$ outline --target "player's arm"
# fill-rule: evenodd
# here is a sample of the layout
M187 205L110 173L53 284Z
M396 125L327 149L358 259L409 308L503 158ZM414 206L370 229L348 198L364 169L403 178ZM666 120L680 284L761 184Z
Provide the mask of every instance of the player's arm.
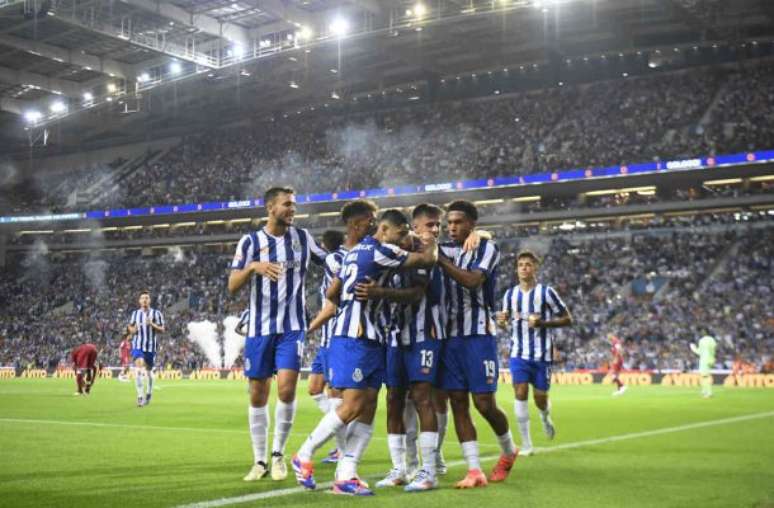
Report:
M337 276L333 278L333 279L325 294L326 301L330 301L334 306L334 310L339 305L342 286L342 280Z
M355 297L359 300L384 300L409 304L419 303L426 292L429 282L427 278L419 275L414 275L411 279L411 286L407 288L395 288L379 286L374 280L369 279L365 282L362 282L355 285Z
M549 320L543 320L537 315L534 314L528 317L528 323L531 328L559 328L571 326L573 323L573 318L568 308L553 288L548 287L546 291L546 303L556 317Z
M421 252L409 252L404 262L401 264L401 268L407 269L410 268L430 268L435 265L438 260L438 246L435 238L431 235L427 235L422 238L423 247Z
M701 352L699 348L695 343L691 343L690 346L691 351L695 354L700 356L701 354Z
M543 320L537 315L531 315L528 320L529 326L531 328L559 328L571 326L573 324L573 320L569 310L565 309L564 313L550 320Z
M266 277L273 281L277 281L281 273L281 266L277 263L254 261L248 262L253 242L249 235L244 235L239 243L234 258L231 265L232 271L229 275L228 284L228 291L232 296L245 285L253 275L258 275Z
M332 301L326 298L321 309L308 326L307 334L309 334L323 327L329 320L335 316L337 307Z
M164 319L162 314L159 311L156 316L156 317L159 322L157 324L154 319L149 320L149 325L158 332L162 333L166 331Z
M510 317L510 300L512 296L513 288L508 289L503 298L501 311L496 313L496 323L503 328L506 328Z
M229 276L228 285L229 294L233 295L243 287L254 274L266 277L273 281L277 281L281 273L281 266L277 263L254 261L242 269L233 269Z
M247 335L246 328L246 324L243 322L239 322L235 328L234 330L238 335L245 336Z
M445 256L440 256L438 260L438 264L444 271L448 275L459 284L468 289L477 289L483 285L486 280L486 273L479 270L466 270L456 266L452 260Z
M468 252L477 250L479 246L482 239L487 240L491 240L493 237L492 233L486 230L474 230L468 237L465 241L463 245L463 251Z

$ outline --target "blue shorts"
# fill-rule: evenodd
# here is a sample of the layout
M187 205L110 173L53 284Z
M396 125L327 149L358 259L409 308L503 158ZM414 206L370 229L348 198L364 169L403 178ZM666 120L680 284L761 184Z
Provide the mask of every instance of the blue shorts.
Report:
M408 346L387 347L385 385L391 388L409 388L410 384L425 382L435 385L439 369L441 348L442 343L438 340L428 340Z
M440 386L443 390L458 391L467 391L473 393L491 393L496 391L499 373L498 358L498 351L496 337L489 335L476 335L464 337L452 337L444 341L441 357L442 365L440 376Z
M372 388L378 390L383 382L385 355L383 346L377 342L369 339L357 339L336 336L331 339L328 351L329 383L334 389L363 389Z
M281 369L286 369L299 371L303 352L305 337L305 331L292 331L281 334L253 337L248 337L245 342L244 359L244 373L246 377L253 379L267 379Z
M520 358L510 358L510 368L513 384L519 384L528 383L534 386L535 389L548 392L550 388L551 378L551 363L543 361L533 361Z
M138 349L131 349L131 356L133 361L139 358L143 359L147 369L152 369L154 366L156 352L149 352Z
M328 349L327 347L319 347L316 354L311 366L311 374L323 375L326 381L328 377L327 357Z

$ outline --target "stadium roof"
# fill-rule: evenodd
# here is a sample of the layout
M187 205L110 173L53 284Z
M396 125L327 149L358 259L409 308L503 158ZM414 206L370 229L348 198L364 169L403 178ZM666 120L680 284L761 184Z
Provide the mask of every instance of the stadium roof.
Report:
M212 117L207 111L218 111L221 119L231 110L234 118L286 112L338 98L477 71L527 64L551 65L577 57L661 47L732 42L774 36L774 4L758 0L742 0L731 2L680 0L443 0L423 3L399 0L0 0L0 145L5 153L41 138L39 126L55 132L56 143L75 145L102 139L115 140L148 130L149 125L190 125Z

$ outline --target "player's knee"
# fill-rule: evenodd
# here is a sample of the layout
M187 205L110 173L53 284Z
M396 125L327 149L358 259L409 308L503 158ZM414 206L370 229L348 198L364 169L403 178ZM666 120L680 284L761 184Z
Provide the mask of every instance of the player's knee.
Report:
M295 398L295 390L285 387L278 390L278 399L284 403L288 403L288 404L293 402Z
M449 399L452 410L453 413L457 414L469 411L469 400L466 393L465 396L450 396Z
M474 396L474 404L478 412L483 415L486 415L492 412L496 409L496 404L492 395L488 394L480 394Z

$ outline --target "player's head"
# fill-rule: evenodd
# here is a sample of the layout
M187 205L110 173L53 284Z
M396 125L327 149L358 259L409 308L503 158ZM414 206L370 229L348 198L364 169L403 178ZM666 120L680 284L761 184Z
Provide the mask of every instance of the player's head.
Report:
M475 227L478 217L478 212L476 207L472 202L463 200L457 200L449 204L447 208L447 228L449 237L456 242L464 242Z
M516 270L519 281L529 282L534 280L538 269L540 265L540 259L533 251L527 250L522 250L517 255L515 265Z
M296 210L296 200L294 188L286 187L272 187L265 192L264 197L264 205L271 220L282 226L289 226L293 223Z
M436 239L440 236L441 226L441 220L443 213L440 207L426 202L415 207L412 213L412 224L414 232L420 235L430 232Z
M614 334L612 333L608 333L607 335L608 341L612 344L619 342L619 341L618 337Z
M138 299L140 307L144 309L148 309L150 305L151 300L150 293L149 291L142 291L139 296L139 299Z
M382 213L378 220L377 233L380 242L399 245L409 233L409 227L408 220L404 214L399 210L395 209L388 209Z
M342 232L335 230L328 230L323 233L322 238L322 242L323 246L328 252L332 252L338 249L342 244L344 240L344 235Z
M341 219L347 230L347 234L353 236L355 241L359 241L368 234L373 234L376 228L376 214L379 208L372 201L360 199L349 202L342 207L341 212Z

